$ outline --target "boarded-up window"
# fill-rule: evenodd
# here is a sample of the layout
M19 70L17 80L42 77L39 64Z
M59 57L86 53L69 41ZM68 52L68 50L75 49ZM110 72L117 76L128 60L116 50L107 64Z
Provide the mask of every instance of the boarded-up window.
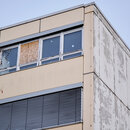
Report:
M28 63L37 61L38 57L38 51L39 45L39 41L34 41L21 45L20 56L20 64L22 65L23 64L27 64Z

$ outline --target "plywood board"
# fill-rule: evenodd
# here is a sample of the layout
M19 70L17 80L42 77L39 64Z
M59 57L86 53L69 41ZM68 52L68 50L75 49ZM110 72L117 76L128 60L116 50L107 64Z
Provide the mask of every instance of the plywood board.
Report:
M39 43L38 41L34 41L32 42L31 42L21 45L20 58L20 64L24 64L36 61L38 57L38 53Z

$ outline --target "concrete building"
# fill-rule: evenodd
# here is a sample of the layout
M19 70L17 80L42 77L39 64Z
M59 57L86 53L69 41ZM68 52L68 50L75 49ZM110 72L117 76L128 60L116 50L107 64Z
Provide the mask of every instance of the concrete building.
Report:
M44 130L42 129L51 130L130 130L130 51L123 41L110 24L95 4L95 2L87 5L82 5L58 12L20 23L0 29L0 130Z

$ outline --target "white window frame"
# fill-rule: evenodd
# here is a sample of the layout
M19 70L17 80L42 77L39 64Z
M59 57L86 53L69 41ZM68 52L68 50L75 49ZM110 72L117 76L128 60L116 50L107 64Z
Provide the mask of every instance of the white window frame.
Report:
M39 46L38 49L38 53L37 51L38 55L37 60L35 61L23 64L20 65L20 55L21 49L21 45L28 44L35 41L38 41L38 45L39 43L39 39L34 39L36 40L32 40L27 42L21 43L19 44L18 57L17 66L17 70L21 70L20 67L22 67L34 64L36 63L36 66L38 66L39 56Z
M54 56L45 58L42 58L42 54L43 50L42 50L44 42L43 43L44 40L52 38L57 37L59 36L60 38L60 33L56 34L43 38L40 39L40 57L39 62L40 60L39 65L42 65L42 62L45 61L52 60L57 58L60 58L60 53L59 51L59 55ZM59 44L60 44L60 43L59 42ZM60 51L60 48L59 49ZM59 59L59 60L60 60L61 59Z
M51 36L46 36L42 38L36 38L38 39L28 41L23 43L18 43L17 45L9 46L11 47L6 47L2 49L1 50L1 54L4 50L13 49L11 48L16 48L16 47L18 48L17 55L17 61L16 66L10 67L3 69L0 70L0 72L3 72L7 70L14 69L16 68L16 71L19 71L20 69L20 67L22 67L34 64L36 63L36 66L42 65L42 62L45 61L52 60L57 58L60 60L58 61L64 60L63 57L65 56L69 56L70 54L70 56L74 54L81 53L82 56L83 54L83 27L79 27L81 28L72 29L67 31L63 31L59 33L50 35ZM20 66L20 57L21 45L26 44L33 42L34 41L38 41L39 43L38 53L38 57L36 61L27 63L25 64L21 64ZM81 49L77 51L66 53L64 55L64 37L67 33L68 34L75 32L78 32L76 31L81 31L82 35L81 40ZM55 56L44 58L42 58L43 46L44 42L43 42L44 40L56 37L58 36L60 37L59 54Z
M15 45L13 46L12 46L1 49L1 53L4 53L3 52L3 51L15 48L18 48L17 55L17 57L16 66L10 67L8 67L4 69L0 69L0 72L9 71L7 70L15 69L15 67L17 72L17 65L18 57L19 45ZM1 55L2 55L3 54L1 54ZM2 56L1 57L2 59Z

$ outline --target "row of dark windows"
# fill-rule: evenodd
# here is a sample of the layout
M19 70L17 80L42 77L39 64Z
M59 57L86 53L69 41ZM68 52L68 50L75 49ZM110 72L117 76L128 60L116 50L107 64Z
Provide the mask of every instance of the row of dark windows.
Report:
M62 32L58 34L32 41L25 43L20 44L6 48L0 49L0 75L16 71L33 67L40 65L46 64L54 62L79 56L82 54L82 29L77 29L75 30L71 30L66 32Z
M81 88L75 88L77 89L73 89L59 92L51 94L41 96L32 98L9 103L0 105L0 130L30 130L40 128L46 128L54 126L56 126L68 123L73 123L81 121Z

